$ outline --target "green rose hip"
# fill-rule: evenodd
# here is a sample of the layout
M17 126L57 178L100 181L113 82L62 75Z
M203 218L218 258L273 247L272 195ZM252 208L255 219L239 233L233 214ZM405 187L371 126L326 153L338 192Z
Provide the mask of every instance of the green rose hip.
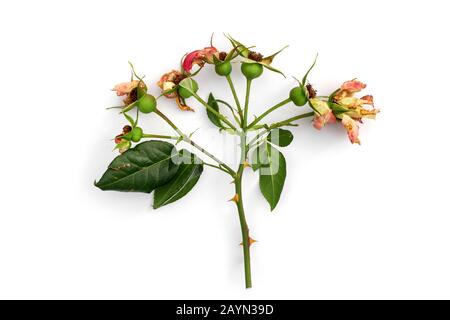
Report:
M139 142L141 139L143 135L143 131L142 128L138 127L135 127L131 132L131 140L134 142Z
M221 62L216 65L215 68L216 73L221 76L227 76L231 73L232 69L231 63L228 61L224 61L226 62Z
M143 113L149 113L153 112L156 108L157 104L156 99L154 96L147 94L145 94L138 100L137 105L138 109Z
M252 80L258 78L263 72L263 66L257 63L242 63L241 68L241 70L244 75L248 80Z
M186 99L192 96L192 92L186 88L185 88L181 86L178 89L178 93L182 98ZM191 83L191 87L193 92L196 93L198 90L198 84L195 80L191 79L190 78Z
M306 88L302 85L292 89L290 92L289 97L296 106L302 106L306 104L308 100L308 95L306 89Z

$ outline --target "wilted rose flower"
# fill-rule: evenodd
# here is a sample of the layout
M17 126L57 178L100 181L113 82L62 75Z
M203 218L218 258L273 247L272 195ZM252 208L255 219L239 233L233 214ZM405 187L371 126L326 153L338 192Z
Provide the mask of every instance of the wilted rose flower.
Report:
M359 126L358 122L362 123L362 119L365 118L375 119L380 110L373 107L374 105L374 100L372 95L366 95L360 98L354 96L354 94L366 88L367 85L355 79L352 80L347 81L342 84L340 88L332 97L332 102L342 110L335 116L342 120L343 125L347 131L348 136L351 142L360 144L360 141L358 137L359 130ZM370 106L370 109L365 108L364 106Z
M145 90L146 90L146 84L139 80L135 80L128 82L124 82L116 85L112 90L112 91L116 91L117 96L126 96L124 100L123 100L125 105L129 105L137 100L137 94L136 89L139 87Z
M200 50L196 50L186 55L184 59L182 64L183 68L186 72L190 72L191 71L193 66L198 64L201 68L205 63L213 63L213 57L215 54L217 58L219 58L219 54L218 50L214 47L207 47L205 48Z
M157 83L157 85L161 88L163 92L173 89L178 83L182 81L185 77L180 71L176 70L173 70L163 75ZM164 95L168 98L175 98L177 97L177 93L175 90L174 92Z
M355 79L354 80L348 81L343 84L337 93L333 96L333 100L335 103L348 110L348 111L344 113L352 118L359 120L363 118L368 118L375 119L376 115L380 110L373 108L374 103L373 96L369 95L364 96L361 98L354 97L354 93L359 92L367 86L365 84ZM371 109L367 109L362 106L367 105L373 106Z
M130 141L123 139L123 136L130 132L131 132L132 128L131 126L127 125L125 126L124 126L121 134L117 135L114 139L114 141L116 145L115 149L118 149L120 153L122 153L129 149L131 146L131 145Z

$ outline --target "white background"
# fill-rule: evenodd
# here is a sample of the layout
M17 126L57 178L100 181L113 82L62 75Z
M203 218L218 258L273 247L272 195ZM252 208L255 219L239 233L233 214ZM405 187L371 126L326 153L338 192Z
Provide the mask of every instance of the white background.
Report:
M2 94L0 178L0 298L136 298L140 299L187 298L290 298L294 299L339 298L450 298L449 133L449 83L448 10L446 1L272 1L194 1L12 1L0 4L0 86ZM234 205L226 201L233 195L233 187L225 174L207 168L194 190L184 199L155 211L150 207L151 195L102 192L93 186L114 156L112 139L125 123L116 112L104 109L120 102L110 90L114 84L130 79L128 60L133 61L139 72L145 74L152 93L160 92L155 84L161 74L177 66L182 54L208 45L211 33L216 32L215 45L222 49L230 49L221 32L228 32L243 42L267 54L291 44L273 63L290 75L301 76L319 51L319 62L309 78L321 94L328 94L344 81L357 77L368 84L365 94L374 94L376 105L382 110L377 121L367 121L361 128L362 146L350 145L341 126L329 126L319 133L305 120L294 130L294 143L283 151L288 161L288 174L281 202L272 214L258 189L256 175L249 170L245 177L245 202L251 235L259 241L252 249L253 289L244 290L240 229ZM193 138L231 163L232 146L223 151L222 138L213 129L200 105L194 103L197 113L180 112L170 100L162 100L160 106L186 133L198 129ZM251 114L257 114L284 98L295 80L266 72L254 85ZM218 97L231 99L225 81L216 77L208 67L199 78L201 95L206 96L212 89ZM171 134L171 129L152 115L145 117L144 131ZM288 105L270 119L280 120L304 111ZM244 84L237 69L233 75L242 97Z

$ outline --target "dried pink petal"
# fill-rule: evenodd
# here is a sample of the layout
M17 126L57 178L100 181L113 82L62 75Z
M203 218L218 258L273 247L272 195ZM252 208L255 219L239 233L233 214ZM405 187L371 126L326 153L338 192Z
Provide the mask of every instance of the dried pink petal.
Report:
M360 145L359 134L359 127L357 122L347 115L342 116L342 123L347 132L347 134L352 144L356 143Z

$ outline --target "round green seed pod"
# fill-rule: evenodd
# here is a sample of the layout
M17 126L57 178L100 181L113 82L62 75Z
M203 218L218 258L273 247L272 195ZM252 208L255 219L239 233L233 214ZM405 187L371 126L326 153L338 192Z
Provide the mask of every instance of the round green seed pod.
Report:
M252 80L258 78L263 72L263 66L257 63L242 63L241 67L241 71L248 80Z
M305 87L301 85L292 89L289 94L289 97L296 106L303 106L307 103L308 99L308 96L307 91Z
M185 88L180 86L178 89L178 93L182 98L186 99L191 97L192 96L192 92ZM192 83L192 90L193 92L197 92L198 90L198 84L195 80L191 79Z
M134 142L139 142L141 139L143 135L143 131L142 128L138 127L135 127L131 132L131 140Z
M218 63L215 67L215 71L218 75L223 76L227 76L231 73L232 69L231 63L228 61Z
M139 111L141 111L143 113L149 113L153 112L156 108L157 104L156 99L154 96L147 94L145 95L144 95L138 100L137 104Z

